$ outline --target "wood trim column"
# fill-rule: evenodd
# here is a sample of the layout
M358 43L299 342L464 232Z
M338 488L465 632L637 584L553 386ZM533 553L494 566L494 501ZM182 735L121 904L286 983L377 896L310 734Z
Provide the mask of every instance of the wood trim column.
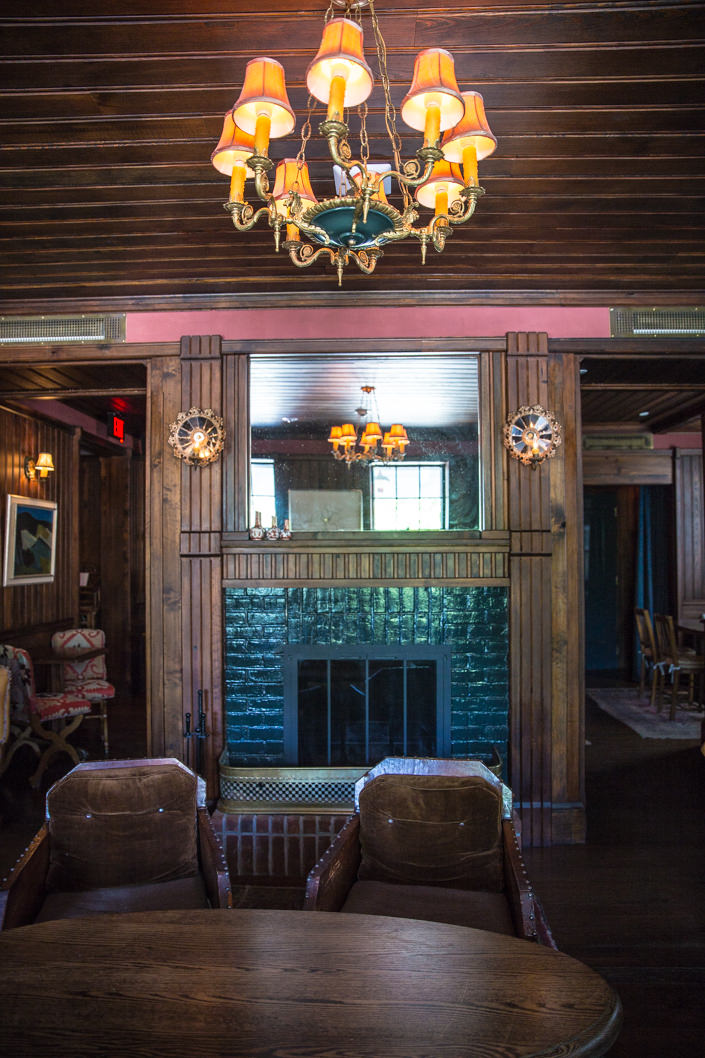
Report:
M200 773L206 778L208 797L216 797L218 792L218 760L223 747L223 687L222 564L221 553L223 478L224 461L222 456L208 466L197 468L181 463L181 582L180 586L183 675L179 729L172 732L179 745L182 758L195 767L200 756ZM216 414L223 415L222 343L220 336L197 336L181 338L181 402L183 411L192 406L212 409ZM197 726L199 690L205 711L207 736L204 740L182 738L186 713L191 713L191 730Z
M549 357L547 334L509 333L507 341L505 417L522 405L539 403L555 414L563 426L563 442L554 458L533 470L506 455L507 525L510 532L510 703L511 783L521 816L525 843L540 845L584 840L583 755L582 571L582 505L578 453L577 363L565 364L566 357ZM568 378L560 374L566 367Z
M146 483L146 551L147 677L147 712L148 754L182 756L182 741L180 737L182 674L179 537L181 496L181 470L167 443L168 429L178 412L181 398L181 366L176 349L174 355L155 358L148 363L148 449Z

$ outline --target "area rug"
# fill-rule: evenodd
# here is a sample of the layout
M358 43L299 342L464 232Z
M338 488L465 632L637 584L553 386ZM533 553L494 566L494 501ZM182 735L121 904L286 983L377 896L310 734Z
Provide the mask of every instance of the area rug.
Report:
M664 699L663 708L661 714L651 707L648 695L640 698L638 687L601 688L587 688L586 693L597 706L615 719L629 727L642 738L690 740L701 741L701 726L705 713L678 707L674 721L669 720L670 699Z

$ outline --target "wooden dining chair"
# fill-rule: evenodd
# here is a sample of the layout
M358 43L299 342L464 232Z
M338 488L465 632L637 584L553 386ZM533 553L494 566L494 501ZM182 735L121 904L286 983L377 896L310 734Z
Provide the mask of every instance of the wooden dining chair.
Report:
M650 678L650 704L653 709L658 701L660 711L661 705L661 697L665 680L664 665L649 611L644 608L635 608L634 612L637 632L640 648L640 668L639 697L643 696L645 690L647 674Z
M662 655L665 668L672 680L669 719L674 721L677 707L681 675L687 677L687 706L692 707L694 703L695 679L698 675L700 682L700 695L702 699L702 684L705 667L705 659L691 648L682 647L678 642L674 620L671 615L655 614L654 619L657 645Z

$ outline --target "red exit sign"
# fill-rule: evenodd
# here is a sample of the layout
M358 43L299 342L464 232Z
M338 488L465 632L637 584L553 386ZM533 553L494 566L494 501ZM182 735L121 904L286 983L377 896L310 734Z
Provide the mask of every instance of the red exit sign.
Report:
M117 415L111 415L109 421L109 427L111 436L117 439L123 445L125 438L125 420Z

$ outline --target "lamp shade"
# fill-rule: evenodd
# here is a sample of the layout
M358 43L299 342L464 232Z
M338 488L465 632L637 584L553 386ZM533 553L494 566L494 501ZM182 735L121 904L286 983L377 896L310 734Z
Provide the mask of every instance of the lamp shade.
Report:
M402 102L400 111L402 119L411 128L428 132L428 111L438 108L438 130L443 131L453 127L461 120L464 110L464 103L458 87L454 69L454 61L452 55L443 48L429 48L419 53L415 61L413 81L410 90ZM438 138L434 135L433 142Z
M222 134L218 143L211 155L211 161L216 170L228 176L232 174L233 168L236 164L244 164L249 157L254 153L254 137L243 131L234 121L232 111L228 111L225 115Z
M372 199L384 203L388 202L384 188L384 173L374 177L374 189L372 195ZM352 174L352 178L357 187L361 187L363 178L362 173L358 171Z
M362 442L375 443L382 440L383 435L380 426L378 422L370 422L365 426L362 437Z
M389 438L394 444L402 449L409 443L407 432L402 424L392 424L389 431Z
M366 100L371 93L373 85L373 74L363 55L363 34L361 26L345 17L331 19L324 27L321 43L317 55L308 67L306 81L309 92L321 102L329 104L333 82L336 78L343 78L345 92L339 100L340 109L358 105Z
M35 468L41 477L45 477L49 472L53 472L55 469L53 462L52 454L48 452L40 452L37 457Z
M277 166L273 194L277 210L280 215L286 216L287 210L284 204L290 192L294 189L302 200L315 204L317 200L312 188L307 164L303 163L300 168L297 159L288 158L281 161Z
M446 213L447 203L459 197L464 184L460 167L456 164L443 159L435 163L430 179L415 191L415 197L420 204L435 210L439 195L445 195L445 208L440 211Z
M497 141L490 128L486 117L483 98L479 92L469 90L462 93L464 104L464 115L456 126L446 131L441 144L445 157L452 162L462 162L464 149L469 143L475 147L478 160L483 160L496 150Z
M258 116L266 115L270 120L269 134L270 138L278 138L289 134L295 126L295 115L290 105L286 90L284 69L280 63L268 57L259 57L248 61L242 91L233 108L232 114L234 122L249 135L255 136Z

